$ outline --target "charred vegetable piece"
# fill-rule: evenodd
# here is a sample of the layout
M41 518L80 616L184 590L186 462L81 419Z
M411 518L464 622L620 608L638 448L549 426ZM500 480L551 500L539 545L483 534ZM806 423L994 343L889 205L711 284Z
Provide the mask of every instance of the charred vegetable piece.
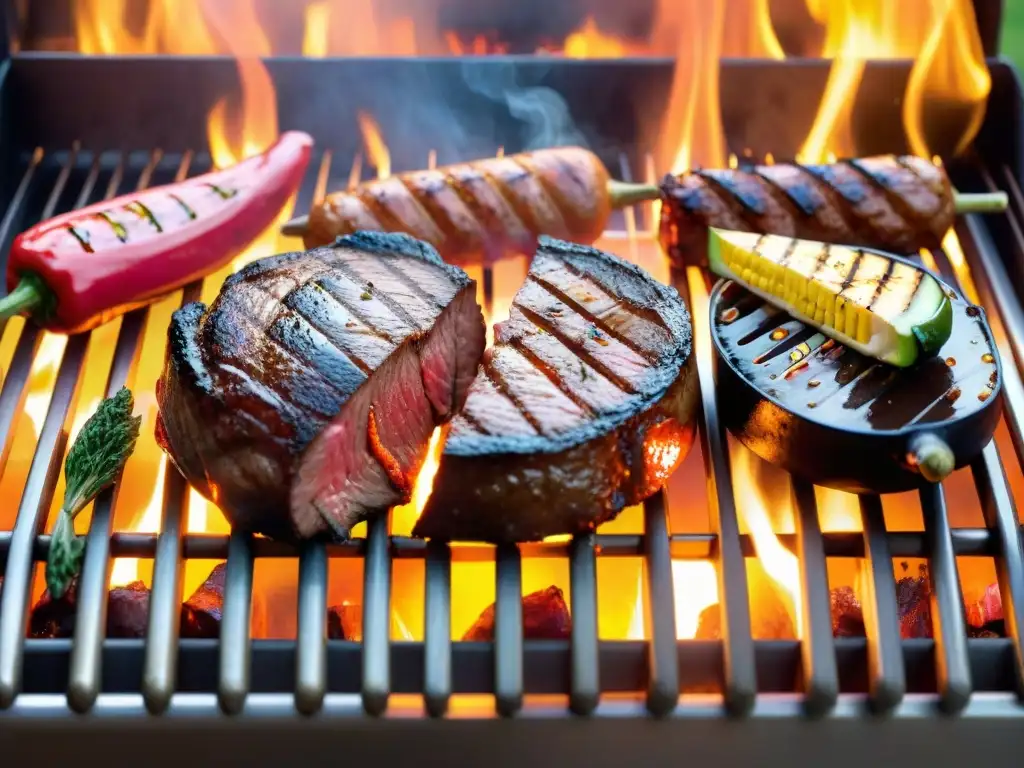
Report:
M71 334L87 331L121 314L144 305L196 279L224 267L270 224L300 185L314 143L308 134L287 131L266 151L227 168L170 185L156 187L77 210L46 220L17 236L7 261L7 296L0 300L0 319L24 313L48 331Z
M930 273L907 262L890 258L881 253L786 237L716 229L709 229L709 266L717 275L734 281L798 319L863 354L898 367L912 366L922 354L933 354L949 339L952 328L952 306L944 288Z

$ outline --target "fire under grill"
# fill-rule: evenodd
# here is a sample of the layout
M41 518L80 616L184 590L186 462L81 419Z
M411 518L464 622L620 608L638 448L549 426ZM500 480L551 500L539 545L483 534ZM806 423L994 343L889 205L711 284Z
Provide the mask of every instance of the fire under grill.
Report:
M656 212L649 206L627 209L601 243L677 285L693 312L701 402L700 440L672 487L644 503L635 532L607 532L520 546L447 545L399 535L384 517L348 543L295 546L237 533L188 533L195 497L172 467L150 476L132 469L94 504L70 637L27 637L49 542L46 531L70 437L98 399L129 383L142 403L152 403L153 348L173 307L209 295L210 280L94 333L57 340L15 320L8 324L0 348L5 377L0 396L3 474L20 478L14 491L0 479L8 528L0 537L0 752L70 760L94 750L112 764L234 758L262 763L335 749L343 756L406 759L415 749L451 761L620 763L627 759L761 760L796 750L844 764L867 759L984 761L1020 747L1024 689L1024 560L1014 495L1023 481L1024 424L1024 197L1020 185L1020 90L1013 70L992 59L993 93L978 149L949 167L961 191L1007 191L1011 205L1005 216L963 216L945 248L920 258L988 312L1002 358L1006 409L999 436L956 481L917 494L923 531L887 527L887 500L867 495L856 500L857 531L822 532L820 501L812 485L785 478L796 530L776 537L798 565L797 639L762 639L752 607L750 563L758 557L755 535L740 530L741 477L719 418L707 309L710 281L696 269L671 274L650 236ZM68 56L16 56L6 76L5 212L0 223L0 243L40 219L105 198L204 172L212 164L196 120L222 92L232 62L74 61ZM371 60L331 70L325 62L271 63L286 126L313 130L320 151L294 208L302 213L314 197L370 172L356 156L355 108L302 104L288 90L336 71L348 83L372 73L400 81L401 65ZM827 67L738 64L723 67L723 87L752 77L777 89L748 87L723 110L727 141L744 158L794 155L808 89L821 87ZM524 640L524 573L539 561L565 567L572 635L566 640ZM587 88L600 83L619 93L641 73L647 94L665 86L664 66L651 62L584 69L555 70L549 77L585 126L607 118L607 106L588 106ZM459 567L493 561L494 641L452 639ZM677 601L689 584L675 575L676 562L713 561L720 626L715 637L678 638ZM147 608L136 638L109 637L108 591L117 558L151 562ZM263 563L294 560L295 627L284 637L259 637L257 574ZM202 571L226 561L222 609L211 637L188 637L180 618L190 566ZM1004 627L979 637L966 616L961 574L966 558L993 560ZM640 636L634 640L599 626L608 601L622 598L600 571L610 561L640 562ZM895 561L926 561L931 637L903 638ZM863 636L834 636L830 563L859 561ZM629 117L609 124L595 147L617 177L646 178L650 164ZM332 639L331 595L335 565L361 582L357 640ZM117 496L148 480L141 498L156 497L159 533L118 531ZM422 630L397 631L392 614L399 569L413 567L422 606ZM517 286L501 266L476 274L492 322ZM884 66L865 73L867 110L906 83L906 68ZM53 105L76 91L79 119L54 124L55 108L9 117L28 92ZM428 135L396 152L395 170L461 159L434 153ZM176 115L152 96L179 81L195 82L199 103ZM123 77L122 98L140 119L112 127L114 98L94 82ZM681 526L672 506L695 495L711 531ZM766 113L773 99L795 113L794 126L780 135ZM983 518L983 526L953 525L965 502ZM867 138L871 151L900 151L883 131ZM296 241L271 237L261 244L269 255ZM402 107L382 108L381 125L399 121Z

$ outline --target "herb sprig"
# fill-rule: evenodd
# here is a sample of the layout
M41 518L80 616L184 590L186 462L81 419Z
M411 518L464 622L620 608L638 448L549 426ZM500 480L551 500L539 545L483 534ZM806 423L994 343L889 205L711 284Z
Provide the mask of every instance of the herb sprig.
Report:
M133 416L134 399L131 391L123 386L114 397L105 399L84 425L68 453L65 463L65 495L52 536L45 572L47 587L53 600L63 596L80 570L86 540L74 534L74 519L99 493L112 484L135 448L142 420L140 416Z

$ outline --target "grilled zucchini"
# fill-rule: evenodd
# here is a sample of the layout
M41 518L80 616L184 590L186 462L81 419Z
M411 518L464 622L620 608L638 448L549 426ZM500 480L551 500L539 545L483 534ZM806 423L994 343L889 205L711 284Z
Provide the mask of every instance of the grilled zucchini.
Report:
M952 328L952 306L945 287L930 273L906 261L879 252L785 237L710 228L708 253L710 270L739 284L798 319L817 328L839 342L866 355L898 367L912 366L921 355L934 354L949 338Z

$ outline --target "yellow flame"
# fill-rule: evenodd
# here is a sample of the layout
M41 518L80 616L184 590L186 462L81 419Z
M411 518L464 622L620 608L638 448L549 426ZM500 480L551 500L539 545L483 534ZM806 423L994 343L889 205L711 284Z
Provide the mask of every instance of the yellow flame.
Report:
M131 0L77 0L73 6L75 35L79 52L96 55L129 54L136 55L158 53L188 55L208 55L218 53L218 48L207 27L202 8L202 0L152 0L147 4L145 20L138 32L133 32L127 21L132 9L139 5Z
M444 445L444 430L440 427L436 427L431 435L426 451L424 463L416 478L409 503L392 508L392 533L396 535L409 535L425 507L433 488L433 482L439 467Z
M581 26L565 38L563 49L565 57L582 59L603 57L608 58L621 57L627 55L627 47L623 40L615 36L602 32L593 16L588 15Z
M826 39L822 56L834 59L816 118L798 154L799 161L809 163L822 162L830 150L846 156L855 154L849 123L853 103L863 72L866 58L885 58L893 55L896 44L896 30L890 27L892 0L807 0L808 9L815 18L826 23Z
M705 560L694 560L690 561L673 561L672 568L675 604L676 633L677 639L690 639L696 636L700 617L705 609L719 602L717 574L714 564Z
M307 6L305 10L305 21L302 51L304 56L316 58L322 58L328 56L328 32L331 8L326 0L320 0Z
M163 489L166 476L167 462L166 457L161 455L159 459L151 497L141 514L132 528L137 532L146 533L155 533L159 531L162 519L163 503ZM109 583L110 587L126 585L137 579L138 575L139 560L135 558L118 558L113 563Z
M940 125L949 125L951 112L955 112L953 119L961 132L953 153L960 153L973 141L982 123L991 86L991 78L986 65L973 5L969 0L933 0L932 5L936 10L933 25L915 61L906 90L903 106L904 125L912 152L923 157L931 156L926 126L932 123L928 118L933 111L940 114L934 121Z
M798 558L782 545L772 528L772 517L759 482L758 464L752 452L744 448L732 452L733 464L733 479L739 516L753 538L758 558L764 570L780 589L780 597L786 602L799 638L802 632L802 595L800 587L800 568Z
M357 116L366 152L370 162L377 170L378 179L386 179L390 177L391 169L391 160L389 151L380 131L378 124L370 114L360 111Z
M67 336L43 332L41 342L30 369L28 391L24 401L23 410L34 426L36 434L40 432L49 406L59 364L62 358L67 342Z

